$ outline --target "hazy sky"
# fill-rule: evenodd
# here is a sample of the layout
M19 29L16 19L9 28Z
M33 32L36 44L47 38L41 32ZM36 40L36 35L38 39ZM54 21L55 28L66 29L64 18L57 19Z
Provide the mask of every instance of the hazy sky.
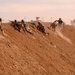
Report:
M51 21L51 17L52 17L52 21L53 21L59 18L59 17L63 19L62 20L66 22L66 23L70 23L71 20L75 19L75 0L0 0L0 17L2 17L5 21L17 19L18 20L25 19L26 21L31 20L35 20L36 15L37 16L39 17L44 21Z

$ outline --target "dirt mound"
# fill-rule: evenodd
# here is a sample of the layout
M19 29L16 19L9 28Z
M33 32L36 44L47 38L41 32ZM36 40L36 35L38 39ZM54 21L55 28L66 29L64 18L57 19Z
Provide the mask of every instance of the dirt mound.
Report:
M59 29L57 26L56 32L55 30L56 34L69 43L72 44L71 40L64 35L61 31L62 28Z
M50 34L48 35L47 36L42 34L41 32L37 30L35 26L30 26L34 34L32 35L28 33L24 33L21 29L21 32L19 32L13 28L13 27L8 24L4 24L3 27L5 34L8 34L2 37L4 37L4 38L0 40L0 75L75 75L75 45L74 47L75 41L75 28L70 26L66 26L65 29L62 30L62 34L66 37L70 39L73 44L73 45L69 43L62 38L56 35L55 34L54 32L48 29L46 25L45 26L46 32Z

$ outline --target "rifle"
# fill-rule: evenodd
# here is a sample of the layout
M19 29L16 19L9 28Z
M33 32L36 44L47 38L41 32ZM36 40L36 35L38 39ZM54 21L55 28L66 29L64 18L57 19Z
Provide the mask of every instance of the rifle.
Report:
M15 21L7 20L10 22L14 22Z

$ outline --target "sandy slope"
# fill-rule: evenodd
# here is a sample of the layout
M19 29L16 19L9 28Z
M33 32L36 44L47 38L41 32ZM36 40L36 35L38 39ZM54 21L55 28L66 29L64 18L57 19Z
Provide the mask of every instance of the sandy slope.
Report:
M69 43L72 44L71 40L62 33L61 30L56 30L56 34Z
M65 36L63 37L67 37L73 44L73 45L69 43L61 37L59 36L60 34L58 35L57 35L52 31L46 28L48 27L45 24L46 31L47 33L48 31L49 35L45 36L34 27L32 28L31 26L32 32L33 30L34 35L31 35L27 33L24 33L22 30L20 33L17 31L12 27L8 24L4 24L3 27L6 35L1 38L0 39L0 75L75 75L75 45L74 47L75 41L75 28L70 26L71 27L67 26L66 25L65 29L62 30L61 34Z

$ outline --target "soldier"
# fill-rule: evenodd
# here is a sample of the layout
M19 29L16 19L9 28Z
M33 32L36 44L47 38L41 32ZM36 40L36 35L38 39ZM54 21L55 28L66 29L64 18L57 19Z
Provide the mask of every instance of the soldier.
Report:
M38 24L37 29L43 33L45 33L46 35L45 30L45 29L43 25L38 21Z
M59 20L55 20L55 22L59 22L58 23L59 28L61 28L62 24L64 28L64 23L60 17Z
M0 27L2 24L2 19L0 17Z
M24 26L24 30L27 31L26 26L26 24L24 20L21 20L21 22Z
M57 24L55 22L55 20L52 24L51 22L50 29L52 28L53 31L56 31Z
M2 18L0 18L0 29L3 36L4 34L4 32L2 28Z

